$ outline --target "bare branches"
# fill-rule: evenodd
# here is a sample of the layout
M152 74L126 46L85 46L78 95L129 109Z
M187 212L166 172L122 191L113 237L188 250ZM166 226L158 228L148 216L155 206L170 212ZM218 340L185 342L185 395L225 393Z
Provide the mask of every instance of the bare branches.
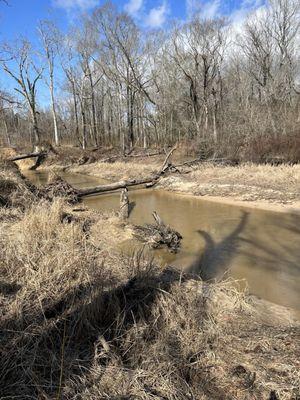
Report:
M5 61L0 62L4 70L18 85L14 90L21 95L25 100L32 117L32 125L36 143L40 142L40 136L37 121L37 113L36 90L37 82L41 79L43 71L43 67L37 67L33 60L31 47L29 42L24 39L19 47L15 47L4 45L2 51L3 57Z

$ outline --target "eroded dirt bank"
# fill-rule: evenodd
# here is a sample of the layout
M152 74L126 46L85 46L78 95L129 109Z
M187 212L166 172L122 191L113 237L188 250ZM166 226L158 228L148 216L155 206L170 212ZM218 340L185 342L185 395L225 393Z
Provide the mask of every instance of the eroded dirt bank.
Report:
M225 202L242 206L253 207L277 211L300 212L300 165L282 165L276 166L247 164L236 166L217 165L210 163L203 163L185 167L178 168L180 172L165 175L155 187L184 194L200 196L209 200ZM163 156L147 157L134 161L130 160L109 162L101 162L97 161L90 164L82 165L71 164L67 166L63 164L53 164L49 167L56 169L63 169L71 172L85 174L113 181L124 179L148 176L158 171L163 161ZM182 158L174 158L173 163L182 163ZM48 164L43 168L49 168Z
M25 181L11 163L2 163L0 170L1 195L4 200L0 209L0 279L1 339L0 398L91 399L208 399L297 399L300 394L300 326L286 309L237 292L230 283L208 284L191 275L183 275L173 269L163 269L138 255L128 259L117 251L117 245L131 235L130 227L120 221L116 215L87 210L80 204L69 204L68 196L44 197Z
M171 191L203 197L215 201L236 202L240 205L270 209L277 211L300 211L300 165L265 165L245 164L234 166L205 162L186 165L180 164L192 158L181 154L180 149L175 151L170 160L174 165L179 165L177 173L167 173L155 187ZM113 181L132 178L138 178L156 173L160 169L166 154L151 156L135 157L135 153L127 157L118 156L111 150L95 152L91 150L83 155L78 149L70 148L64 148L55 155L51 155L40 168L48 168L89 175ZM21 169L31 167L33 160L24 160L17 163Z

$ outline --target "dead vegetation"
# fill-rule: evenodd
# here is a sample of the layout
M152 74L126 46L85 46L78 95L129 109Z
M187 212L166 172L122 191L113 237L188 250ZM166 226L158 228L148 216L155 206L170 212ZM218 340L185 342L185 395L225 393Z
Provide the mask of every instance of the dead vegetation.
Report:
M71 204L79 203L78 191L75 189L63 179L58 175L52 172L49 177L46 185L39 189L39 194L44 197L51 201L56 197L62 197Z
M300 201L300 165L282 165L278 166L264 165L245 164L237 166L216 166L209 163L195 165L188 174L182 174L175 176L170 176L166 179L160 181L159 186L164 189L193 194L201 196L215 196L228 197L245 201L256 201L263 200L272 203L292 203Z
M160 180L159 187L164 189L203 196L231 197L237 200L250 201L265 201L273 203L289 204L300 201L300 169L299 164L282 164L278 165L246 163L237 165L230 165L222 159L208 162L199 158L188 158L183 153L184 148L179 147L172 157L172 164L169 170L172 174L164 174L165 178ZM45 166L60 170L66 170L72 173L80 173L103 178L112 181L128 182L132 180L138 180L142 177L155 176L159 173L166 154L159 154L154 156L124 157L117 155L113 149L106 149L84 152L85 156L92 155L90 161L83 165L78 165L78 161L82 155L82 151L75 149L72 156L72 149L64 147L55 154L48 157ZM29 167L24 159L24 169ZM113 162L104 161L113 158Z
M203 283L198 277L169 268L164 270L139 254L127 258L115 251L118 241L125 239L126 233L116 217L73 207L61 198L48 199L37 197L30 201L35 195L28 187L29 196L22 207L7 206L0 209L0 389L0 398L7 399L118 399L165 400L208 399L298 399L300 383L299 368L300 331L298 323L289 321L286 316L280 324L276 314L271 315L268 323L262 321L254 299L237 292L229 282L214 284ZM2 174L16 180L26 187L26 182L11 170ZM17 188L13 196L21 195Z
M155 224L147 224L143 226L137 225L133 226L133 235L139 240L149 245L151 248L156 249L166 246L171 252L175 253L179 250L181 242L182 237L180 233L176 231L169 226L165 224L156 212L154 211L152 215L155 221Z

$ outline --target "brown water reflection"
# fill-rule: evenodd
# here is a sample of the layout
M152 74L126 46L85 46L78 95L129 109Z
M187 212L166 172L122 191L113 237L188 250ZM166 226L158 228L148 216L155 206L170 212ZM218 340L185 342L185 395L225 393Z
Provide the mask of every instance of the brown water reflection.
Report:
M151 212L156 210L163 220L181 233L183 237L181 251L175 255L163 250L158 250L153 253L158 261L164 265L171 264L191 269L199 274L205 279L219 278L223 276L230 276L234 278L243 280L248 286L251 293L278 304L300 309L300 215L278 213L246 208L211 202L193 197L174 194L168 192L148 189L130 190L130 199L134 204L130 217L130 223L141 224L152 221ZM119 205L119 193L88 197L83 202L90 207L101 210L117 210ZM101 183L100 179L81 175L72 175L64 174L64 178L77 187L87 187ZM46 178L46 172L32 172L30 178L37 182L44 183ZM132 251L138 244L131 241L123 245L123 250Z

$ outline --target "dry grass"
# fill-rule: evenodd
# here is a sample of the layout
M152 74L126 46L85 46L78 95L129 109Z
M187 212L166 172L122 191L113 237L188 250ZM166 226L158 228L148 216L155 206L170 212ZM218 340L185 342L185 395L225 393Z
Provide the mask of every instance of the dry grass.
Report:
M111 180L118 180L132 178L138 178L148 176L152 174L153 172L158 170L161 163L152 161L148 163L142 162L124 162L118 161L113 163L109 163L97 162L96 163L79 166L74 166L69 170L70 172L87 174Z
M237 166L217 166L209 163L197 164L192 168L182 168L183 174L171 175L160 181L159 187L170 190L204 196L204 195L213 196L230 197L239 200L252 201L263 200L268 202L283 203L291 203L300 201L300 165L287 165L287 164L276 166L268 165L244 164ZM80 173L91 175L114 181L131 178L137 178L150 175L158 170L162 163L163 156L151 157L134 162L130 161L118 161L114 163L107 163L97 162L81 166L73 166L69 168L69 172ZM174 160L175 163L180 160Z
M216 166L209 164L203 164L193 168L192 172L186 175L170 176L161 182L161 187L171 190L200 195L208 195L215 196L232 197L236 199L249 201L262 200L284 203L300 201L300 165L282 165L278 166L247 164L235 167L229 166Z
M0 399L81 399L85 400L126 399L154 400L271 399L271 392L276 393L280 399L295 399L300 395L299 358L299 324L279 323L275 314L270 316L270 323L263 325L254 300L236 291L229 282L214 284L203 283L196 277L182 274L173 269L163 270L138 254L131 258L122 257L114 249L120 241L127 239L128 233L115 217L90 211L75 212L63 199L56 199L51 203L47 199L38 200L27 202L24 208L2 208L0 222Z

